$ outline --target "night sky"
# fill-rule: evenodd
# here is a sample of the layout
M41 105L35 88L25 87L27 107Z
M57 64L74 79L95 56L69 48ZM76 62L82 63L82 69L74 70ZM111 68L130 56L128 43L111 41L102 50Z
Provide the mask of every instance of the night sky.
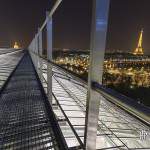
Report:
M150 10L149 8L150 4L150 0L111 0L107 40L107 49L111 50L115 49L126 50L130 51L136 48L137 41L138 35L141 28L144 28L144 40L143 45L145 52L150 54L150 41L149 43L150 35ZM27 47L34 35L37 31L38 27L41 26L45 18L45 12L50 9L54 2L54 0L0 0L0 47L5 46L10 44L12 45L14 41L18 41L23 47ZM63 0L61 5L55 14L53 19L54 21L54 39L53 48L60 48L89 49L90 25L92 0Z

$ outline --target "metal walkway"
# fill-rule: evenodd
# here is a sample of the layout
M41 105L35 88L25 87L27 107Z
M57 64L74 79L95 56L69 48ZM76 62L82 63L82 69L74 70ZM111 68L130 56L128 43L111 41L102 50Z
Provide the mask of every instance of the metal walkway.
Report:
M39 80L35 70L30 57L28 53L26 53L21 60L8 79L2 88L0 92L0 149L3 150L32 149L36 150L57 149L67 149L67 147L58 125L54 114L49 103Z

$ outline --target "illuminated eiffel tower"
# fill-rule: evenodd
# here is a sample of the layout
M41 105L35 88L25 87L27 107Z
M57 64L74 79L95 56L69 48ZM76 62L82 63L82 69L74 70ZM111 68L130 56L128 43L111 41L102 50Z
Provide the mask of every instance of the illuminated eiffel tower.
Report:
M133 53L135 55L143 55L144 54L142 46L143 38L143 28L140 33L140 37L139 38L137 47Z

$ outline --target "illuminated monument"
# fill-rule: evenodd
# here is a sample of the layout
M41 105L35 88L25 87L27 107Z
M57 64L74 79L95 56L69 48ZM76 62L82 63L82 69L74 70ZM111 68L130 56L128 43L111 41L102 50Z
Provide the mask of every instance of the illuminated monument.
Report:
M14 49L19 49L19 44L18 46L17 42L15 42L14 47Z
M135 55L143 55L144 54L142 46L143 36L143 28L140 33L140 35L137 47L133 53Z

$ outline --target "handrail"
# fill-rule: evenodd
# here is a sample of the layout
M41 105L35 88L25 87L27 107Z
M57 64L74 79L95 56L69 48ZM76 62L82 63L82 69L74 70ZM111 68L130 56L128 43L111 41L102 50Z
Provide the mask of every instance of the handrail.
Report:
M51 17L52 19L52 16L57 8L60 4L62 1L63 0L57 0L51 11L48 15L48 16L45 20L42 26L41 25L40 31L42 31L49 20Z
M138 119L144 123L148 125L150 125L150 109L148 107L144 106L141 105L137 103L132 99L113 90L105 87L104 86L94 82L92 82L92 88L97 91L109 101L114 104L121 108L130 114ZM64 73L65 72L70 75L78 81L79 81L84 84L87 85L87 82L82 79L77 75L76 74L71 72L59 65L47 59L42 56L39 55L32 51L33 54L38 56L38 57L51 64L57 68L61 69Z
M47 13L47 16L44 22L40 28L39 29L35 36L36 37L40 36L40 32L42 32L44 28L49 21L52 17L54 13L62 1L63 0L57 0L49 13L48 15ZM32 43L34 39L34 37L29 45L30 48L31 43Z

